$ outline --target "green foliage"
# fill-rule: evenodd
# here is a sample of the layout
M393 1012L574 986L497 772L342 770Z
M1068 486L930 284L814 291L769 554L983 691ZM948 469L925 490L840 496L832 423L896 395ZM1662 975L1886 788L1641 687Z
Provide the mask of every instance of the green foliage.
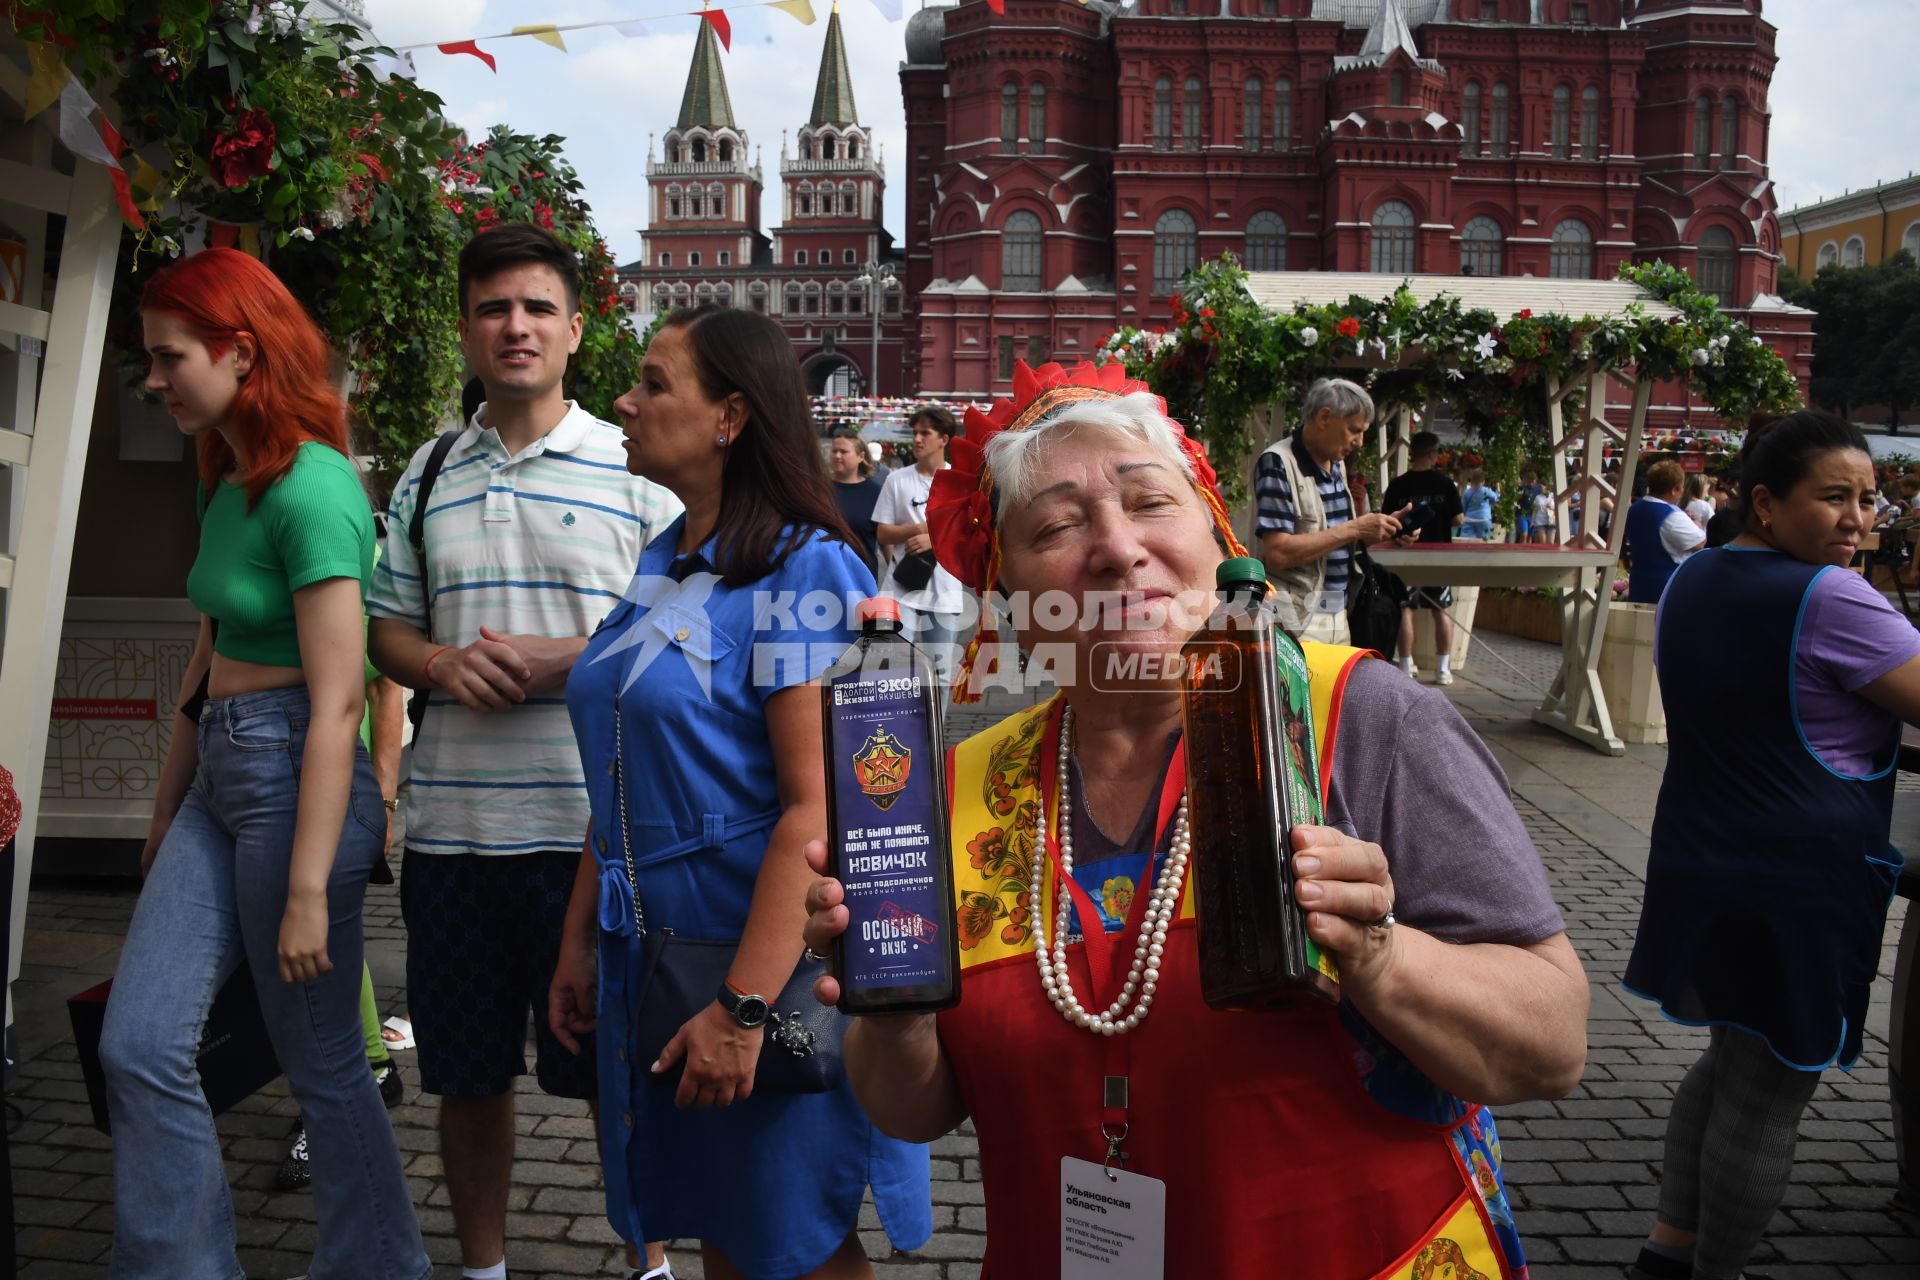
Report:
M600 417L636 380L641 347L618 302L613 258L596 230L559 136L536 138L501 128L473 147L444 118L439 97L374 65L389 50L361 45L354 27L309 18L305 0L266 4L180 0L43 0L16 23L26 39L61 38L69 66L95 84L111 84L128 144L163 167L130 160L135 198L147 223L134 237L133 271L118 281L116 338L130 358L139 350L131 319L143 275L157 257L177 255L190 234L224 226L243 248L258 249L308 308L355 375L352 407L359 446L375 458L377 478L388 483L443 422L456 400L464 365L458 344L456 270L459 249L472 235L501 222L523 220L546 226L581 256L583 339L569 376L569 392Z
M1904 250L1877 265L1849 268L1835 265L1823 269L1809 282L1794 275L1783 281L1783 294L1787 300L1817 311L1810 394L1814 402L1845 416L1857 405L1888 405L1896 428L1902 411L1920 403L1920 265Z
M1383 299L1356 295L1337 305L1297 304L1290 313L1270 313L1247 294L1244 272L1229 254L1192 271L1172 303L1173 327L1164 331L1116 330L1096 350L1095 361L1117 360L1167 400L1170 414L1204 439L1230 502L1240 499L1239 466L1253 445L1249 427L1255 412L1270 403L1292 417L1313 379L1337 374L1366 383L1383 415L1404 407L1447 404L1477 437L1489 478L1510 506L1522 459L1545 451L1548 419L1547 385L1578 380L1595 367L1636 366L1647 377L1681 379L1724 418L1741 421L1755 410L1783 411L1799 406L1798 389L1784 359L1699 293L1690 275L1661 263L1623 266L1620 273L1681 313L1669 319L1651 319L1638 304L1615 317L1519 314L1507 317L1468 308L1448 294L1422 305L1404 285ZM1577 394L1563 403L1570 413L1581 406Z

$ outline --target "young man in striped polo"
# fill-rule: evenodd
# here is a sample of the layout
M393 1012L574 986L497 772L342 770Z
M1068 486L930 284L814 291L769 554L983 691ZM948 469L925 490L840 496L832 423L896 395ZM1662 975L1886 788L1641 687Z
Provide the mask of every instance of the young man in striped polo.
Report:
M627 589L646 541L679 515L679 503L665 490L626 472L622 432L564 398L563 378L582 331L576 254L549 233L529 224L510 224L475 236L459 257L461 345L487 396L441 460L424 512L424 564L407 537L433 444L421 448L393 492L385 549L368 595L371 656L383 672L431 697L414 743L402 883L403 912L408 929L408 988L423 1090L440 1096L441 1153L467 1278L505 1277L505 1223L514 1145L514 1079L524 1073L528 1018L534 1022L537 1082L550 1095L591 1100L596 1094L593 1051L569 1054L547 1027L547 998L588 815L582 768L563 697L568 674L587 637Z

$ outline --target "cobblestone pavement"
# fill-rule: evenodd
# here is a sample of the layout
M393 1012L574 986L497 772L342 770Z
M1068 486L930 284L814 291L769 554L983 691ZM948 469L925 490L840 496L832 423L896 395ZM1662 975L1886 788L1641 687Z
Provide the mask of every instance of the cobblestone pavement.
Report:
M1500 1109L1507 1175L1539 1280L1613 1280L1636 1250L1654 1206L1664 1120L1674 1084L1704 1045L1704 1034L1669 1024L1618 988L1637 919L1646 836L1665 748L1633 747L1622 759L1601 758L1524 718L1552 673L1556 651L1519 641L1483 636L1451 694L1514 778L1516 803L1540 851L1592 981L1589 1066L1581 1086L1566 1100ZM113 1183L108 1140L92 1129L61 999L110 973L132 901L129 888L36 884L30 904L25 969L15 992L23 1063L11 1093L18 1256L26 1277L102 1277L111 1240ZM1756 1263L1779 1280L1915 1280L1920 1274L1920 1219L1893 1207L1894 1160L1887 1089L1887 978L1906 903L1896 903L1862 1063L1851 1075L1829 1071L1803 1123L1795 1181ZM583 1106L526 1091L520 1096L520 1143L509 1225L516 1276L615 1275L616 1242L602 1216L592 1135ZM298 1275L314 1238L310 1195L272 1189L295 1109L280 1082L220 1118L246 1268L256 1276ZM937 1142L932 1151L936 1235L913 1255L893 1253L869 1208L860 1224L882 1280L973 1280L984 1243L984 1214L974 1140L963 1132ZM434 1133L435 1103L411 1090L393 1117L437 1275L457 1276L451 1218ZM382 888L368 898L369 951L383 1010L402 1008L403 940L396 891ZM698 1253L673 1249L676 1273L699 1278ZM952 731L969 732L997 709L956 714Z

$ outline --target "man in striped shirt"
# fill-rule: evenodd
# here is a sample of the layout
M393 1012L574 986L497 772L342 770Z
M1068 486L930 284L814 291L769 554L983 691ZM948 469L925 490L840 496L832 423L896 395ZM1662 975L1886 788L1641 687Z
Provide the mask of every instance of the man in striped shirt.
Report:
M1340 645L1349 642L1346 616L1352 545L1385 541L1400 532L1396 516L1375 512L1355 519L1343 459L1360 446L1374 414L1374 403L1364 388L1344 379L1319 379L1308 389L1299 428L1267 449L1258 460L1254 482L1255 536L1280 608L1282 624L1297 637Z
M667 491L628 473L623 433L563 398L563 374L581 336L577 258L550 233L528 224L511 224L476 236L459 257L460 340L487 396L444 458L425 509L423 564L407 538L431 444L418 451L393 493L385 548L368 594L371 656L385 674L431 696L413 751L401 892L408 931L408 988L423 1090L440 1096L441 1151L467 1278L504 1278L506 1210L514 1146L513 1078L524 1073L528 1017L533 1018L538 1082L550 1096L595 1097L594 1056L565 1051L547 1026L547 999L588 817L584 777L565 702L567 676L587 637L627 589L647 540L677 517L681 505Z

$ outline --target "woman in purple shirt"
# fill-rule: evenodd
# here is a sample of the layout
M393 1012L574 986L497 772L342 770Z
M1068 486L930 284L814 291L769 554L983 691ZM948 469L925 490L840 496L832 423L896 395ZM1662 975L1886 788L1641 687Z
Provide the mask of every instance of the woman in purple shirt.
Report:
M1781 1200L1791 1173L1799 1120L1826 1066L1850 1068L1858 1053L1889 900L1904 859L1888 843L1900 722L1920 723L1920 634L1861 577L1846 568L1873 519L1875 478L1866 442L1857 428L1827 415L1803 411L1749 432L1742 455L1741 533L1730 545L1698 553L1677 569L1659 610L1655 654L1669 724L1669 760L1656 809L1642 917L1625 984L1679 1023L1711 1027L1710 1045L1676 1091L1669 1119L1657 1223L1631 1274L1639 1280L1737 1280Z

